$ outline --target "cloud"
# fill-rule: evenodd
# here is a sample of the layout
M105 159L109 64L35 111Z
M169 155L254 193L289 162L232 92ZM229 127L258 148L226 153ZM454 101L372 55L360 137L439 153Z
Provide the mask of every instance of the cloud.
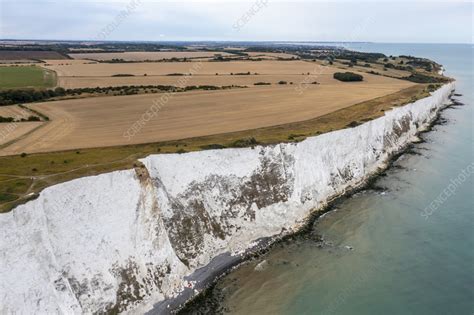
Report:
M256 0L233 1L229 0L211 1L169 1L133 0L128 1L104 0L99 1L89 0L82 1L64 0L60 2L43 1L8 1L0 0L1 10L1 19L0 38L36 39L64 39L85 40L94 38L105 27L116 19L131 1L141 2L132 13L127 15L107 37L111 40L277 40L310 41L349 41L404 42L472 42L472 2L464 1L353 1L296 1L268 0L268 5L260 10L238 31L232 27L236 20L248 11ZM354 29L359 29L358 35L354 37Z

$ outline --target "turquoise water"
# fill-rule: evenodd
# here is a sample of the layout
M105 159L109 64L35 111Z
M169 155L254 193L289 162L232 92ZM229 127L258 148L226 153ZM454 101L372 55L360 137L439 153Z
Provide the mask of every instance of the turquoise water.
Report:
M276 246L264 256L237 269L220 281L207 302L218 301L219 308L235 314L474 314L474 186L472 170L474 144L473 139L473 50L471 45L427 45L359 44L350 48L361 50L381 52L390 55L406 54L427 57L444 65L448 75L457 78L457 92L464 95L457 98L467 105L443 111L445 122L423 136L426 142L417 144L412 152L401 156L375 185L384 189L370 190L359 193L339 204L335 211L330 212L314 224L312 233L320 235L325 239L322 244L307 236ZM456 182L453 192L442 204L431 210L425 210L450 184L452 179ZM265 259L260 268L254 268ZM428 217L422 213L432 213Z

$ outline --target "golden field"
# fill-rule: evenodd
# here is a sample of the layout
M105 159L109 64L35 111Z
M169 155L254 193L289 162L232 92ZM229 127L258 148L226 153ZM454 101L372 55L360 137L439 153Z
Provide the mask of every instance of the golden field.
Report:
M0 106L0 116L7 117L12 117L16 119L27 118L33 114L30 112L21 108L20 106L16 105L12 105L8 106Z
M205 75L246 73L271 74L300 74L310 72L320 71L319 65L314 63L296 60L294 61L277 61L273 60L255 61L239 61L217 62L154 62L132 63L96 63L92 62L67 60L67 62L62 61L56 62L48 62L45 67L55 71L59 77L65 76L86 77L104 77L120 74L130 74L138 76L146 74L150 76L156 75L183 74L189 73L193 69L199 69L197 75ZM329 66L325 68L331 69Z
M290 123L315 118L355 104L402 90L415 84L386 77L364 74L364 82L344 83L332 79L332 73L338 69L330 67L324 67L321 75L317 77L301 75L301 71L315 65L309 62L284 62L278 67L270 67L267 62L260 64L255 61L255 69L283 75L299 72L300 80L291 85L254 86L250 88L213 91L198 91L178 93L170 95L164 93L121 96L100 97L39 103L28 106L48 116L51 120L27 136L5 147L0 149L0 155L55 151L82 148L90 148L154 142L180 139L246 130ZM134 123L141 120L143 116L164 95L168 95L168 101L159 103L161 108L155 117L148 119L132 137L124 136ZM210 64L211 68L204 71L213 71L218 68L222 71L233 69L242 65L228 63ZM234 84L235 76L225 76L226 84ZM191 85L196 84L193 80L199 76L194 76L187 82ZM320 84L305 84L316 79ZM180 68L188 63L175 63ZM169 71L157 67L154 71ZM106 66L102 71L111 71Z
M8 145L11 142L20 139L37 128L41 126L44 122L23 122L19 123L0 123L0 153L3 147Z
M65 88L99 87L133 85L178 85L181 77L172 74L187 74L194 72L192 79L186 79L190 85L213 85L217 86L232 85L244 85L251 86L258 82L265 82L275 84L281 81L293 82L295 84L302 82L310 83L316 81L320 83L337 82L332 79L333 72L341 71L342 68L325 66L318 63L295 60L291 61L278 61L274 60L252 61L206 62L177 62L123 63L115 64L99 63L81 60L61 60L57 61L49 61L45 67L56 72L58 77L58 85ZM367 80L371 83L375 76L366 75ZM134 76L119 77L113 76L119 74L126 74ZM381 82L385 81L385 77L376 77ZM349 71L362 71L366 69L358 68Z

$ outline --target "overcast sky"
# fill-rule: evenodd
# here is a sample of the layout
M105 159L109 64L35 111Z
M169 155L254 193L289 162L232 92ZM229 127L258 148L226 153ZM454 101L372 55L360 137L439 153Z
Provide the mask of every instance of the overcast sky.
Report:
M87 40L97 39L114 40L250 40L295 41L349 41L445 43L473 43L473 1L448 0L444 1L347 1L281 1L275 0L221 1L159 1L141 0L119 1L72 1L18 0L12 1L0 0L0 38L31 39L54 39Z

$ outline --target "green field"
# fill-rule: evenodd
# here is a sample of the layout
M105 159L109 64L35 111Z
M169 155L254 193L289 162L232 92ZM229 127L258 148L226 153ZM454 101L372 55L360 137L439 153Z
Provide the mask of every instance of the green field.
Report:
M2 66L0 69L0 88L39 88L54 87L56 83L56 74L53 72L42 68L37 66Z

